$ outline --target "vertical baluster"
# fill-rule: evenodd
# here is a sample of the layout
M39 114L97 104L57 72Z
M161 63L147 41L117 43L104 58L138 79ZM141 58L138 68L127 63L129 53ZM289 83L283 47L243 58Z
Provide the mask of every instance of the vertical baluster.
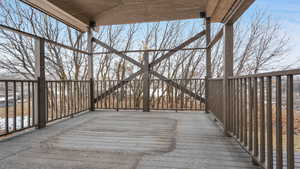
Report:
M231 115L232 117L234 113L235 115L235 90L236 92L235 87L235 80L233 79L228 79L229 95L228 93L229 97L228 95L229 102L227 103L229 103L228 107L229 111L227 112L229 112L228 116L229 130L232 131L231 121L235 123L235 121L233 120L231 120Z
M184 101L185 99L184 105L184 109L182 110L186 110L188 106L188 102L189 96L185 94L184 95ZM185 87L187 87L187 83L186 80L183 79L182 81L183 81Z
M46 97L47 99L46 104L47 109L46 113L47 113L46 119L48 123L50 119L51 120L49 116L49 112L53 112L51 110L51 106L53 106L53 102L52 99L53 99L51 95L52 95L51 88L51 82L48 82L47 80L46 85Z
M32 82L28 82L27 86L28 84L27 88L28 86L28 117L27 124L28 122L27 126L30 127L30 120L31 116L30 118L31 109L30 104L31 106L31 96L30 92L31 88L30 83Z
M133 99L134 108L136 109L136 80L133 80L133 95L134 99L133 97L134 101Z
M50 84L50 92L49 90L50 94L49 93L50 97L50 101L51 103L49 107L51 106L51 110L50 108L51 112L51 118L53 121L53 117L54 105L54 95L53 86L53 82L49 82ZM50 113L48 111L48 117Z
M190 101L190 108L188 109L193 110L193 103L194 97L190 96L189 95ZM192 85L192 79L188 79L189 85L189 90L192 91L193 91L192 88L193 90Z
M71 114L72 118L75 112L74 107L75 109L74 102L74 95L75 97L74 93L75 95L74 90L74 84L73 86L74 82L75 81L71 81L70 83L71 87L70 91L71 103ZM93 98L88 97L91 99ZM91 82L92 81L88 82L91 83ZM92 90L93 92L95 91L93 90ZM89 86L90 88L90 85ZM92 102L93 104L93 101Z
M240 130L241 130L240 126L241 124L241 119L240 121L242 112L241 109L241 104L240 100L242 100L241 96L240 98L242 91L241 93L241 88L242 88L240 84L240 79L237 79L237 104L238 105L237 108L237 119L236 117L237 122L236 126L237 130L236 135L237 133L237 138L240 139Z
M244 114L244 125L245 123L244 128L244 146L247 147L248 145L248 117L247 100L248 96L247 89L248 85L247 84L247 78L245 78L244 81L244 100L243 98L244 102L244 110L243 108Z
M103 91L102 93L103 89L103 80L101 80L99 81L100 85L100 93L102 96ZM101 98L100 101L99 105L100 103L100 109L104 108L103 107L103 98Z
M240 94L240 88L239 79L236 79L236 84L237 88L236 91L237 89L236 94L236 105L237 103L236 110L236 116L235 121L236 119L236 125L235 123L236 127L235 127L236 129L236 135L237 139L240 139L239 135L240 125L239 127L240 123L240 112L241 114L240 109L240 99L241 101Z
M62 95L63 94L62 89L62 82L59 82L59 86L60 96L60 113L59 118L62 118L63 110L63 105L64 107Z
M133 109L132 104L132 81L130 81L129 84L129 106L130 104L129 108L132 109Z
M243 86L244 88L243 83L243 79L241 79L239 80L240 88L240 101L239 99L240 103L240 120L239 118L240 124L240 131L239 136L241 144L242 143L244 142L243 138L244 132L243 134L244 130L244 117L243 106L244 108L243 99L243 88L244 90Z
M72 90L73 96L73 100L74 108L73 106L74 112L74 114L78 113L77 104L77 81L73 81L73 92Z
M109 94L108 97L108 109L111 109L111 95L113 94ZM109 80L108 83L108 89L112 88L111 87L111 80Z
M63 85L63 98L64 102L63 106L64 104L64 108L63 117L67 116L66 115L67 109L66 96L66 83L64 80Z
M258 156L258 109L257 92L258 92L257 89L257 78L255 78L257 77L253 78L254 83L253 86L254 84L253 93L253 119L254 127L253 125L254 131L254 142L253 146L254 144L253 150L254 150L253 152L254 156Z
M293 169L295 168L294 152L294 100L293 96L294 92L293 85L293 75L288 75L287 78L287 109L286 107L287 113L287 153L287 168L289 169Z
M17 117L17 108L16 93L16 81L13 81L13 131L16 131L17 127L17 123L16 125L17 121L16 119Z
M98 100L99 92L99 81L97 81L99 80L95 81L96 85L96 95L97 93L96 99L97 103L96 104L98 110L99 106L99 98Z
M89 102L90 94L90 90L89 86L90 88L89 82L90 84L90 81L86 81L85 84L86 98L85 97L86 101L85 99L86 103L86 109L89 109Z
M21 128L24 128L24 83L22 80L21 85Z
M237 79L233 79L234 86L234 90L233 88L234 91L230 91L231 94L233 92L234 97L233 108L234 110L232 114L231 112L232 116L230 119L230 120L232 124L231 126L234 136L237 136L237 122L238 106L238 90Z
M120 97L120 93L119 92L120 88L119 87L116 91L116 99L117 103L116 107L117 111L119 110L121 106L120 105L120 99L119 101ZM120 81L117 81L118 84Z
M253 101L253 95L252 82L252 78L249 78L248 81L249 85L248 86L249 100L248 104L249 103L248 107L249 109L249 151L252 152L253 148L253 103L252 105Z
M36 104L35 101L35 92L34 88L36 85L36 88L38 84L33 82L32 83L32 105L31 103L32 107L32 125L34 126L38 124L35 124L35 118L36 118L35 116L36 112L35 114L35 110L34 106L35 108L34 104Z
M115 91L111 93L112 97L112 107L109 108L115 109L115 103L116 93L115 95L116 92ZM117 81L113 80L111 82L113 87L114 85L115 87L115 82Z
M80 81L78 81L76 85L77 87L77 108L78 112L81 112L80 101L80 86L79 88Z
M160 82L158 78L157 83L157 105L156 109L159 109L160 99L160 90L161 92L160 87Z
M49 85L47 80L45 83L45 88L46 102L46 123L50 122L49 121Z
M69 112L68 116L71 116L72 118L72 112L73 114L72 109L73 109L72 104L72 81L68 81L68 93L69 107Z
M176 86L175 89L175 106L174 107L176 112L178 109L178 91L176 90L178 90ZM178 83L178 81L176 78L175 82ZM196 99L195 98L195 100L196 100Z
M202 98L202 96L207 96L206 95L204 92L204 95L202 93L202 82L203 80L200 79L198 82L199 82L199 86L198 90L197 89L198 83L196 82L195 90L197 91L199 92L195 92L198 93ZM199 102L199 108L198 106L199 110L204 110L206 109L202 107L202 103L201 100L197 102L197 101L196 99L196 103L197 107ZM206 84L204 80L204 87L205 89L205 86ZM205 92L207 91L203 91ZM204 106L205 108L205 105Z
M104 108L107 109L107 100L108 96L107 95L104 99ZM106 80L102 83L104 83L104 91L107 91L107 85L108 81Z
M267 112L267 168L273 169L273 137L272 120L272 77L267 77Z
M232 95L232 98L228 98L232 100L231 106L228 107L231 107L232 111L230 112L229 113L230 117L229 115L229 122L231 123L230 128L230 129L235 137L236 135L237 127L236 129L237 119L236 121L237 117L237 98L238 92L237 88L238 88L236 81L237 83L237 79L229 79L229 83L231 80L233 84L233 86L231 90L230 88L228 89L232 91L228 91L230 92L228 93Z
M276 76L276 168L280 169L283 167L282 162L282 91L281 76Z
M165 106L164 101L165 94L164 85L164 81L161 81L162 85L162 101L161 99L162 105L162 109L164 109L164 104Z
M198 93L197 92L196 88L198 79L195 79L194 82L194 89L193 87L194 93L198 95L199 94L202 98L202 96ZM201 109L199 108L200 109L197 108L197 104L196 100L198 100L194 98L194 110L199 110ZM200 81L201 81L201 80L200 79ZM200 82L200 84L201 84L201 83ZM176 88L175 87L175 89L176 89Z
M169 99L168 101L169 95L169 86L167 82L166 84L166 88L165 97L165 101L166 109L170 108L169 107Z
M6 133L9 133L9 111L8 106L9 108L8 95L8 81L5 81L5 127Z
M80 104L80 110L83 111L84 110L83 105L83 92L82 88L83 84L82 86L83 81L80 81L79 85L80 97L80 101L79 106Z
M264 81L264 77L261 77L260 80L260 153L259 151L260 157L260 162L263 163L265 162L265 94Z
M69 114L70 112L70 97L69 99L70 95L70 92L69 94L70 88L69 89L70 85L69 81L66 81L66 105L67 103L66 107L67 105L66 110L66 118Z
M236 95L235 81L234 79L230 79L228 80L229 94L229 98L228 96L229 102L228 109L229 109L227 117L226 117L229 124L229 131L233 132L231 122L235 121L231 119L231 115L234 119L235 110L235 106L236 106L235 102L236 98L235 99Z

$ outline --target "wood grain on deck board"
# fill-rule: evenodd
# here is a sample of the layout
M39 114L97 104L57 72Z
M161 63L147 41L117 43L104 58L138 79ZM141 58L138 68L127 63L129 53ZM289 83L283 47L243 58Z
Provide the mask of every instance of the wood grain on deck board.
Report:
M13 138L9 140L0 142L0 169L38 169L40 168L47 169L137 169L210 169L259 168L252 165L247 154L243 152L233 139L224 136L222 131L211 121L207 114L200 112L149 112L151 113L124 111L117 112L107 111L97 111L88 113L48 126L46 129L38 130Z

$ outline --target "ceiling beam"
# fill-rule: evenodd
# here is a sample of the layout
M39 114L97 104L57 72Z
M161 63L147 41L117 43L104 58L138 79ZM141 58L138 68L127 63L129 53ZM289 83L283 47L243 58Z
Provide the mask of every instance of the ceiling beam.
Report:
M89 25L83 22L61 9L55 5L46 0L19 0L21 1L36 9L37 9L46 14L53 17L58 20L82 32L87 32L88 30Z
M256 1L254 0L236 0L232 7L224 17L222 21L224 23L233 23L240 18L243 13Z

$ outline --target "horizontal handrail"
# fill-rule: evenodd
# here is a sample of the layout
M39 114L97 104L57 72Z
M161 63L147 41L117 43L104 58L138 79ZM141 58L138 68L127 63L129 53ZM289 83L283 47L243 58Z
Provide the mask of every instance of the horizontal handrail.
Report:
M134 53L149 52L162 52L177 51L176 49L146 49L144 50L129 50L119 51L119 53ZM182 51L189 51L200 50L204 50L208 48L202 47L196 47L194 48L184 48L179 50ZM106 52L96 52L92 54L98 55L105 54L110 54L115 52L108 51Z
M90 80L45 80L48 82L90 82Z
M17 33L31 38L37 39L41 39L48 43L58 46L74 51L85 54L89 55L89 52L85 51L69 46L63 44L49 39L44 38L40 36L36 35L26 32L10 27L2 24L0 24L0 28L5 30Z
M242 78L255 77L261 77L276 76L280 76L295 75L300 75L300 69L290 69L292 70L277 71L262 73L254 74L239 76L232 76L228 78L231 79L238 79Z
M12 79L0 79L0 82L37 82L37 80L26 80Z
M206 80L203 78L196 78L184 79L176 78L174 79L168 79L170 80L169 81L176 80ZM122 80L112 79L110 80L95 80L98 81L127 81L125 82L130 81L142 81L138 79L132 80ZM156 80L162 81L159 79L150 79L150 81L158 81ZM168 81L169 80L165 80L166 81Z

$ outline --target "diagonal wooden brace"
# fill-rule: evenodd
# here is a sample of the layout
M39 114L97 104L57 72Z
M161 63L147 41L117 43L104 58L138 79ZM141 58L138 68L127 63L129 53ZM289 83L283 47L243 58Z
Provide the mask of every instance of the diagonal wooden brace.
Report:
M110 88L103 93L101 95L97 96L98 97L94 99L94 102L96 102L104 98L112 93L116 90L120 88L128 83L139 75L143 73L143 70L140 70L131 75L127 78L123 80L122 80L119 82L114 86Z
M169 58L171 56L180 50L189 45L198 39L205 35L206 31L204 31L206 30L202 31L197 34L191 38L187 40L180 45L176 47L172 50L167 53L159 58L155 60L150 64L150 68L151 68L158 64L165 59Z
M105 48L119 56L124 59L141 68L144 66L139 62L132 58L128 56L123 53L122 53L106 44L103 42L97 39L93 38L93 41L97 44L98 44L104 48Z
M180 90L186 94L188 94L190 96L195 98L195 99L200 101L204 103L205 101L205 99L195 93L191 91L185 87L177 83L172 80L171 80L164 76L154 71L150 71L151 74L164 81L170 85Z
M215 36L213 39L214 40L211 40L207 47L207 48L211 48L222 38L223 34L223 27Z
M94 99L94 103L95 102L104 98L113 92L126 84L130 81L132 80L139 75L143 73L143 66L144 65L139 62L119 51L113 48L101 41L97 39L93 38L92 40L96 43L119 56L124 59L137 66L141 69L127 78L121 81L117 84L106 91L96 98ZM159 58L152 62L149 66L150 69L165 59L169 58L172 55L183 48L187 46L201 37L205 35L205 30L187 40L180 45L176 47L175 48ZM167 82L168 84L181 90L185 93L199 100L203 101L203 98L202 98L189 90L183 86L182 86L158 73L153 71L150 71L152 74L161 79Z

